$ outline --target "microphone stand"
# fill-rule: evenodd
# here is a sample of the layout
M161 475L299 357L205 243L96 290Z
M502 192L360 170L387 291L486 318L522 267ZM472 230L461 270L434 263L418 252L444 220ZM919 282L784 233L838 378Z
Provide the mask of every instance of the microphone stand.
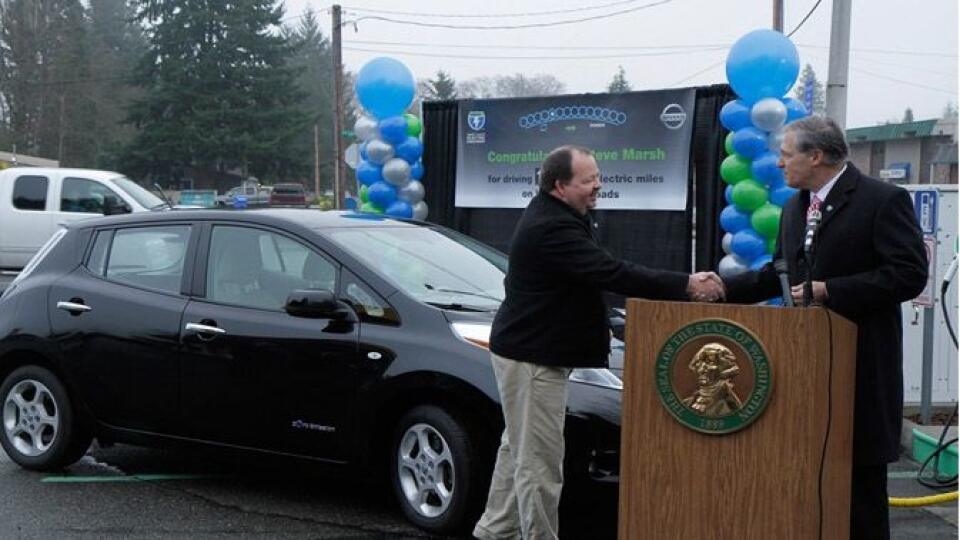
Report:
M809 307L813 299L812 286L812 273L814 266L814 240L817 228L821 219L821 213L816 209L808 218L804 243L803 247L807 270L803 290L803 307Z

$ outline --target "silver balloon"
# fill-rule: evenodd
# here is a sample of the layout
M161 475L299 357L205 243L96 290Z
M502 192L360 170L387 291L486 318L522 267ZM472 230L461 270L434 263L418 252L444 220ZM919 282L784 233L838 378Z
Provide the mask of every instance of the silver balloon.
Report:
M764 98L757 102L752 106L750 114L753 125L758 128L768 132L775 131L785 124L787 113L785 105L778 99L774 98Z
M357 120L354 126L354 134L359 140L368 141L379 136L378 122L374 119L368 116L360 116Z
M356 143L351 143L344 152L344 162L352 169L356 169L356 168L360 161L359 148Z
M392 145L378 138L370 140L367 144L366 150L367 158L372 162L378 164L384 164L394 156L394 149Z
M724 279L730 278L741 274L749 270L749 264L742 258L734 254L728 254L721 259L718 268L718 272L721 278Z
M403 186L411 177L411 169L409 164L404 160L400 158L393 158L385 162L382 171L384 179L395 186ZM369 147L368 154L369 156Z
M768 149L776 155L779 155L781 146L783 141L784 133L783 127L777 130L770 133L767 140L768 145Z
M413 205L413 219L419 220L423 220L427 217L428 213L428 207L426 203L421 201Z
M732 245L733 233L726 233L722 239L722 248L725 254L729 255L733 253L732 249Z
M425 192L423 184L416 180L411 179L410 181L398 189L398 197L412 205L419 203L423 199Z

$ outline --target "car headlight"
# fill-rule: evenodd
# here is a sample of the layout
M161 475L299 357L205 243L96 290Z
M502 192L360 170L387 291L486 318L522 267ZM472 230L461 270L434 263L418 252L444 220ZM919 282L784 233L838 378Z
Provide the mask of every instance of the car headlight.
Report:
M608 369L604 368L575 368L571 373L569 381L593 385L616 390L623 390L623 381Z
M460 322L455 322L450 324L453 333L459 338L475 346L488 350L491 330L491 324Z

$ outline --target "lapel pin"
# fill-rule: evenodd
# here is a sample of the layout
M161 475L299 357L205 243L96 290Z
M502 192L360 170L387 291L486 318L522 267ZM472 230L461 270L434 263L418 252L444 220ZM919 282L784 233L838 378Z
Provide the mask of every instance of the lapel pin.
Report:
M832 205L828 205L826 208L826 212L827 210L828 212L833 210L833 206Z

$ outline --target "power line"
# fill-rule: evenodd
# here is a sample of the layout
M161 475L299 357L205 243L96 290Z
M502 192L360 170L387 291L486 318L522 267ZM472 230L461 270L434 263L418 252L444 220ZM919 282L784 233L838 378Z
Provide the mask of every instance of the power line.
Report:
M689 80L694 78L699 75L711 70L717 67L726 62L725 58L709 66L677 81L667 86L667 88L675 87Z
M552 56L500 56L478 55L448 54L376 49L343 46L343 49L358 52L379 53L423 57L484 60L576 60L609 59L646 57L665 56L702 53L700 52L711 52L723 49L719 47L694 50L669 51L607 55Z
M537 28L574 24L609 18L654 7L668 3L673 0L662 0L655 2L631 8L604 14L581 18L539 23L531 23L519 25L500 25L490 26L468 25L456 25L397 19L373 15L362 16L350 22L355 24L364 20L375 20L398 24L411 25L421 27L454 29L463 30L507 30Z
M929 56L955 58L959 55L952 53L943 53L924 51L910 51L869 48L852 48L851 51L856 52L899 55L922 56ZM797 47L804 48L826 49L830 48L828 46L805 44L796 44Z
M561 14L577 12L597 10L627 4L635 3L641 0L621 0L619 1L577 8L537 12L508 13L490 14L443 14L419 12L394 11L388 10L344 6L345 10L353 12L378 13L392 15L415 16L430 18L492 18L515 17L530 17Z
M817 0L813 7L811 9L795 28L787 35L788 38L793 36L805 23L816 10L821 3L822 0Z
M951 90L935 87L924 85L887 76L856 68L853 68L853 71L886 80L903 84L909 86L946 93L954 96L958 93L956 89Z
M652 50L675 49L702 49L725 48L730 46L730 44L671 45L649 46L591 46L587 45L579 46L547 45L507 45L487 44L425 43L353 40L345 41L345 43L364 45L374 45L428 48L454 48L487 49L530 50Z

